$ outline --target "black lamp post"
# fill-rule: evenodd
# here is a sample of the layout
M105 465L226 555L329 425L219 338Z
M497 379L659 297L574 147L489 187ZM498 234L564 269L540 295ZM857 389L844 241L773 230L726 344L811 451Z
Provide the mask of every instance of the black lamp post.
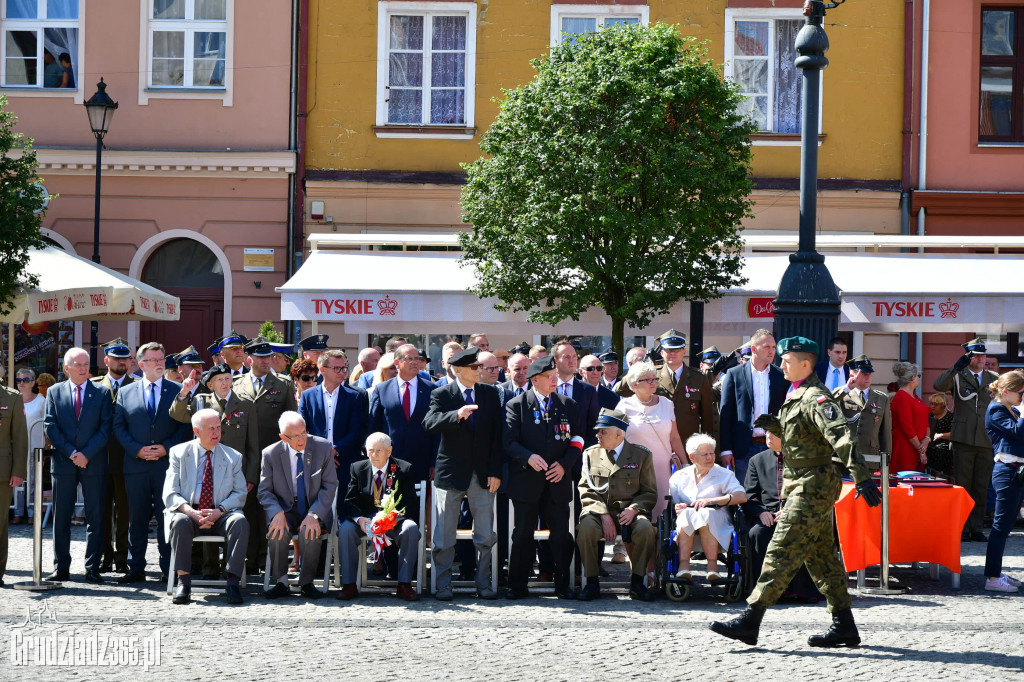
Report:
M96 139L96 170L94 212L94 235L92 261L100 264L99 246L100 241L101 162L103 145L103 140L107 132L114 113L118 106L106 93L106 85L101 77L97 91L89 100L84 103L88 116L91 129ZM94 319L91 323L90 338L90 369L94 376L98 370L98 323Z
M806 23L796 37L796 49L800 55L794 65L801 70L803 82L799 241L798 251L790 256L790 263L780 282L775 303L775 329L777 338L801 335L816 341L823 350L836 333L841 309L839 293L827 268L824 256L817 252L815 243L818 157L818 127L821 72L829 64L825 54L830 46L823 25L826 10L834 8L846 0L825 3L820 0L811 0L805 4Z

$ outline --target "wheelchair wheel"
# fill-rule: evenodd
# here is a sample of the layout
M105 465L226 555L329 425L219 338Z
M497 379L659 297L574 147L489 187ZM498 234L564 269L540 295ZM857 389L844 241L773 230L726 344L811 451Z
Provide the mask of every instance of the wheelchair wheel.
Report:
M671 581L666 581L664 585L664 591L668 600L675 602L681 602L685 601L689 598L691 591L691 585L687 583L683 583Z
M741 576L737 576L736 579L726 584L724 594L724 598L727 603L735 603L740 601L745 597L744 581Z

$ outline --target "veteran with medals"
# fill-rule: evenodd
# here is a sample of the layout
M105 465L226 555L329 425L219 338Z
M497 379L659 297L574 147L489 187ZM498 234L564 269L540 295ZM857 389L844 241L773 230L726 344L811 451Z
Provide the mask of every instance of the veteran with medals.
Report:
M879 469L879 452L891 453L892 429L891 420L890 399L887 393L871 388L871 380L874 370L870 359L865 354L847 361L850 377L845 385L836 388L833 392L833 396L838 402L856 440L858 452L863 456L871 469Z

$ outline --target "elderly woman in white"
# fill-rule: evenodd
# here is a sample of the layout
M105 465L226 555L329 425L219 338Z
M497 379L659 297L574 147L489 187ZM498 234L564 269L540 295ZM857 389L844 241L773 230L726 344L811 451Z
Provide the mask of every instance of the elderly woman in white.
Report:
M685 449L693 465L676 472L669 481L670 493L675 504L679 569L675 577L690 579L690 560L694 533L699 533L702 549L707 559L707 581L713 585L722 579L718 572L718 556L719 548L728 544L732 530L732 523L725 507L744 503L747 498L743 487L738 481L732 471L715 464L716 441L708 435L697 433L687 439Z

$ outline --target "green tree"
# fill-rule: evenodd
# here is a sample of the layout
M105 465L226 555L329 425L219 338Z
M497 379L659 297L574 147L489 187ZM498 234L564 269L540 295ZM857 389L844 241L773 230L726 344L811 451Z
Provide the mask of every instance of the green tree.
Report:
M567 318L575 320L589 307L601 307L611 317L613 345L622 354L624 323L645 328L653 317L667 312L679 299L707 301L720 296L719 290L741 283L740 220L750 212L749 137L756 126L736 112L741 96L708 58L704 44L680 37L674 27L659 24L648 27L617 27L581 36L553 48L548 56L533 60L535 79L520 88L505 91L498 116L480 142L484 157L464 166L468 174L462 197L463 219L473 225L473 232L462 235L463 261L474 266L481 282L473 289L480 297L497 297L499 310L526 311L531 321L555 324Z
M273 321L267 320L259 327L258 336L262 336L270 342L279 343L284 341L284 337L282 333L276 330Z
M45 202L36 172L37 163L31 140L13 130L18 118L9 110L6 97L0 94L0 231L3 247L0 251L0 314L11 310L14 297L21 288L37 285L37 276L25 272L29 249L47 246L40 231ZM20 151L20 156L11 152Z

